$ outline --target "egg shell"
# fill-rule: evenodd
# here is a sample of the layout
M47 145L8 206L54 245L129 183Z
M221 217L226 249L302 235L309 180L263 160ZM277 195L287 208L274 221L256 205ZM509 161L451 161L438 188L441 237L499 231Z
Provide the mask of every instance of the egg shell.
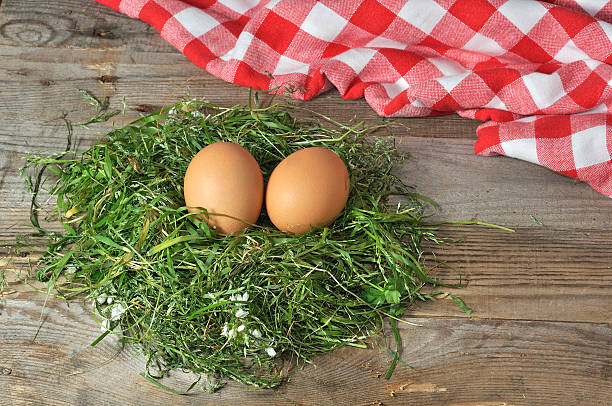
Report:
M184 180L184 196L186 206L204 207L208 212L210 216L206 223L220 234L231 234L239 232L248 227L248 223L255 223L259 217L263 203L264 185L262 173L256 160L249 152L239 145L229 142L216 142L205 147L194 156L187 169ZM225 214L241 220L218 215L212 213ZM199 212L194 208L189 208L190 212Z
M329 149L318 147L311 147L294 152L283 160L273 171L269 179L266 191L266 210L271 221L280 230L295 234L303 234L314 228L328 223L341 213L346 204L349 195L350 185L349 173L346 166L340 157Z

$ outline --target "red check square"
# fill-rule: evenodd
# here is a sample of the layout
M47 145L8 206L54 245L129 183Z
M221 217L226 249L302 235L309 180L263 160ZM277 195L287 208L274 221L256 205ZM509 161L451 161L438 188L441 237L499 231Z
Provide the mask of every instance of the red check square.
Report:
M195 63L199 66L205 68L208 63L215 58L215 54L198 39L194 39L184 47L183 51L184 55Z
M461 109L461 105L449 94L448 94L439 101L432 106L433 109L442 112L447 112L459 110Z
M536 137L541 138L557 138L566 137L571 134L571 118L569 116L545 116L538 120L534 124L534 129Z
M139 14L139 18L151 25L161 32L165 24L173 15L165 9L153 1L149 1L141 10Z
M456 0L449 9L449 13L456 17L466 25L476 32L478 32L482 27L491 17L495 13L496 9L486 0Z
M249 17L243 16L235 20L230 20L223 23L221 24L237 38L243 30L246 25L249 21Z
M341 44L333 43L329 43L329 44L325 49L322 55L322 58L331 58L344 52L350 49L350 47Z
M524 36L518 43L509 50L519 56L529 61L536 62L544 63L549 61L554 58L549 55L546 51L530 38L528 36Z
M118 10L120 6L121 0L98 0L98 2L107 6L115 9Z
M192 6L200 8L206 8L210 7L215 4L218 0L183 0L184 2L189 4Z
M521 77L521 75L516 69L500 68L496 69L490 69L474 72L479 76L480 76L489 88L495 93L497 93L506 86L512 83Z
M240 61L236 70L234 77L234 82L239 85L247 86L252 87L257 90L268 90L269 83L271 82L271 78L268 75L255 71L251 66L244 62Z
M607 82L602 79L597 73L593 72L586 79L568 94L574 102L583 107L589 109L599 103L601 95L608 86Z
M291 43L295 35L298 31L299 27L282 17L270 10L254 35L280 54L283 54L287 49Z
M400 50L386 48L379 51L389 62L401 77L409 71L418 63L423 60L423 57L417 54Z
M378 36L385 31L396 17L395 14L375 0L363 0L349 21L350 22L366 31Z
M444 55L451 47L448 45L444 43L429 35L419 42L419 45L421 45L429 48L437 52L441 55Z
M592 23L597 22L594 18L584 14L573 11L563 7L554 7L547 11L556 19L556 20L568 34L572 38L582 31L585 27Z
M495 125L492 123L487 123L479 127L477 134L478 139L474 147L475 153L479 154L491 152L493 151L499 153L502 151L500 146L501 142L499 131L499 125Z

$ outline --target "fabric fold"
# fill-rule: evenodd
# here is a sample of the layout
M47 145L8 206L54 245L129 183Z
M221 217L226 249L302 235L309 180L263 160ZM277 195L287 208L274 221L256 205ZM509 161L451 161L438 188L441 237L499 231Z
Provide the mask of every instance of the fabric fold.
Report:
M612 98L612 3L599 1L469 0L442 1L426 0L271 0L95 0L131 17L140 19L155 27L163 37L197 65L223 80L258 90L290 91L293 97L308 100L334 87L344 99L364 98L379 115L396 117L431 116L455 113L484 122L477 130L476 153L483 155L504 155L528 161L590 184L596 190L612 198L612 130L610 126Z

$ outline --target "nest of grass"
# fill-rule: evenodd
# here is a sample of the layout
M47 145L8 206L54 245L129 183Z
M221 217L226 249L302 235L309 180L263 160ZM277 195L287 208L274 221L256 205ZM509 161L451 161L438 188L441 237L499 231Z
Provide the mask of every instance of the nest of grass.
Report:
M310 363L311 357L347 345L365 347L368 338L381 332L384 318L389 318L398 343L396 323L409 303L434 297L421 292L424 285L442 285L427 275L420 246L425 239L437 242L435 224L424 222L426 202L392 172L393 165L405 157L397 153L391 139L367 136L364 125L349 127L325 118L297 121L286 106L255 108L251 106L221 107L203 101L191 100L180 102L108 134L105 140L80 153L63 153L50 156L28 155L25 167L38 174L27 183L37 192L43 169L54 173L49 193L57 198L57 207L50 215L62 222L65 232L47 232L32 222L49 244L37 272L37 279L48 283L48 291L70 300L76 297L95 300L95 315L105 331L94 344L109 334L117 334L123 342L139 345L148 359L146 379L160 378L175 367L212 377L227 378L258 387L273 387L284 381L276 366L284 356ZM346 208L331 225L296 237L276 230L263 211L256 226L236 236L218 235L184 206L182 180L191 158L202 148L216 141L232 141L244 147L257 159L266 180L276 165L293 151L318 145L335 151L349 168L352 188ZM388 197L401 194L403 204L389 208ZM388 377L399 357L395 352Z

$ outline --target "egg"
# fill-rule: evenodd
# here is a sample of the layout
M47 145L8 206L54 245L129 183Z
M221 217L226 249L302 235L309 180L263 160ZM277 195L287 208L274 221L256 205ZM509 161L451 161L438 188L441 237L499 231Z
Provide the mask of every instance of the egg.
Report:
M184 196L186 206L191 206L189 212L200 212L194 207L201 207L207 210L209 214L208 225L219 233L224 234L230 234L237 233L248 227L248 223L255 223L259 217L263 203L264 185L262 173L256 160L249 152L239 145L229 142L217 142L207 146L199 151L191 160L184 177ZM220 215L228 215L235 218Z
M333 220L345 207L349 195L350 185L349 173L346 166L340 157L329 149L318 147L310 147L292 153L279 163L270 176L266 191L266 210L271 221L280 230L295 234L303 234L316 227L321 226Z

